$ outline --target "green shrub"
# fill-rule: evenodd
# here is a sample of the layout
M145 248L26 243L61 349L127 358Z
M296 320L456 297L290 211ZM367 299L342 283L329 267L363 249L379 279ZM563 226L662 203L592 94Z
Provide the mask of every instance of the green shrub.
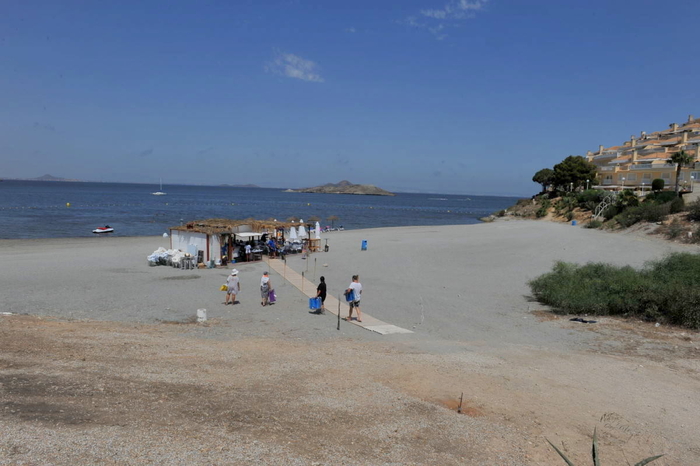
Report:
M569 221L573 220L574 216L574 213L572 211L568 211L566 215L567 220Z
M635 316L649 320L662 321L691 328L700 328L700 254L675 253L659 261L647 263L643 269L636 270L628 266L622 267L601 263L592 263L581 265L560 262L556 263L552 271L544 274L529 282L533 295L542 303L552 306L557 313Z
M695 221L699 221L700 219L700 199L698 199L688 205L688 218L691 220Z
M661 192L653 192L649 194L645 197L645 203L649 203L662 204L673 201L678 198L675 193L676 192L670 191L665 191Z
M682 212L685 210L685 203L682 197L675 197L670 203L670 213L672 214Z
M663 179L659 179L657 178L652 181L651 189L655 192L658 192L663 190L665 186L665 182Z
M582 204L580 204L580 207L589 211L594 212L595 212L595 210L599 204L599 202L597 202L589 200Z
M595 229L600 228L603 224L603 222L599 220L590 220L586 225L585 223L584 228Z
M617 199L617 203L621 208L633 207L639 205L639 199L633 191L629 189L625 189L618 195Z
M659 222L664 220L670 213L670 203L659 205L653 203L645 204L647 203L626 209L616 216L614 218L622 227L627 228L641 221L654 222Z
M548 212L548 209L543 206L537 210L535 214L537 218L541 218L546 216Z
M642 205L637 207L641 212L642 220L649 222L659 222L664 220L670 213L670 203L659 205Z
M505 210L501 210L497 212L497 216L500 217L504 217L506 215L507 211Z
M621 211L621 210L617 205L613 204L610 204L602 213L603 217L607 220L610 220L617 216Z
M600 203L607 193L603 190L588 189L578 194L576 198L578 203L581 207L585 204L589 202L595 203L596 205Z
M572 210L578 206L578 202L575 196L570 194L560 199L559 200L554 208L559 212L564 211L564 212Z

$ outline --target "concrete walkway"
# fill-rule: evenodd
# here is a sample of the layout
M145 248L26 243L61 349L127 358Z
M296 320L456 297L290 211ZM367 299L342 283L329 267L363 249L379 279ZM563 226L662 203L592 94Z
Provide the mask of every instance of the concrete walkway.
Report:
M316 285L289 267L287 267L285 262L279 259L269 259L270 268L274 270L280 275L310 298L316 296ZM348 322L353 324L383 335L389 334L414 333L410 330L404 329L391 324L388 324L363 312L362 316L363 322L358 322L355 320ZM348 305L344 302L340 303L339 307L339 300L330 294L327 294L325 305L326 311L337 316L340 308L341 316L342 317L347 315Z

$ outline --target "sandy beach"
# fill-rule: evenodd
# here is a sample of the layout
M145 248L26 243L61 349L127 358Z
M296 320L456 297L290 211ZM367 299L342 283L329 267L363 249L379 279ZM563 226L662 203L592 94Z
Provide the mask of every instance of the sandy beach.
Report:
M528 280L550 270L555 260L640 265L675 251L700 251L697 246L674 244L636 233L616 234L549 222L502 221L479 225L388 228L327 233L329 250L304 259L288 255L287 266L315 282L325 275L329 293L338 297L357 273L363 285L362 312L415 333L383 336L344 322L337 331L335 315L310 315L306 296L275 272L270 274L279 302L262 309L257 286L267 263L235 264L227 269L184 270L148 266L145 256L170 242L162 237L0 240L4 266L0 271L0 312L14 314L0 316L0 429L0 464L281 464L352 465L433 464L534 465L563 463L544 438L549 438L577 464L588 464L592 431L597 428L604 464L633 463L653 454L665 454L658 465L700 464L696 433L700 428L700 334L691 331L605 317L587 326L551 314L529 297ZM234 265L241 273L240 305L223 306L224 293L217 291ZM208 322L192 323L198 308L207 308ZM463 414L455 412L463 392ZM361 240L368 240L368 250L360 251Z

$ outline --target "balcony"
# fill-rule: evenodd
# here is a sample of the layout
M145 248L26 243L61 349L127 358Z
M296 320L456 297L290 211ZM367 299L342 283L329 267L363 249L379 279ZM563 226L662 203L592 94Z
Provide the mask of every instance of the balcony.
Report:
M606 151L601 154L594 156L594 160L604 159L605 158L618 157L621 153L617 151Z
M642 164L640 165L632 165L630 168L630 170L648 170L656 167L650 164Z
M615 169L615 167L611 167L605 166L607 167L600 167L599 170L605 172L610 171L614 171Z

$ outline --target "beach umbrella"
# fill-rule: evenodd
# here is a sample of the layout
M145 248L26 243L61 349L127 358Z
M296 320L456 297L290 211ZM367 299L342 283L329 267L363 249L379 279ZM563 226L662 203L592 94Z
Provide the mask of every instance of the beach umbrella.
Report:
M292 241L297 239L297 232L295 227L293 225L290 229L289 235L289 239Z
M306 230L304 225L301 225L297 228L299 228L298 235L299 238L303 238L307 237L307 235Z
M316 239L320 239L320 223L317 221L315 225L315 237Z

